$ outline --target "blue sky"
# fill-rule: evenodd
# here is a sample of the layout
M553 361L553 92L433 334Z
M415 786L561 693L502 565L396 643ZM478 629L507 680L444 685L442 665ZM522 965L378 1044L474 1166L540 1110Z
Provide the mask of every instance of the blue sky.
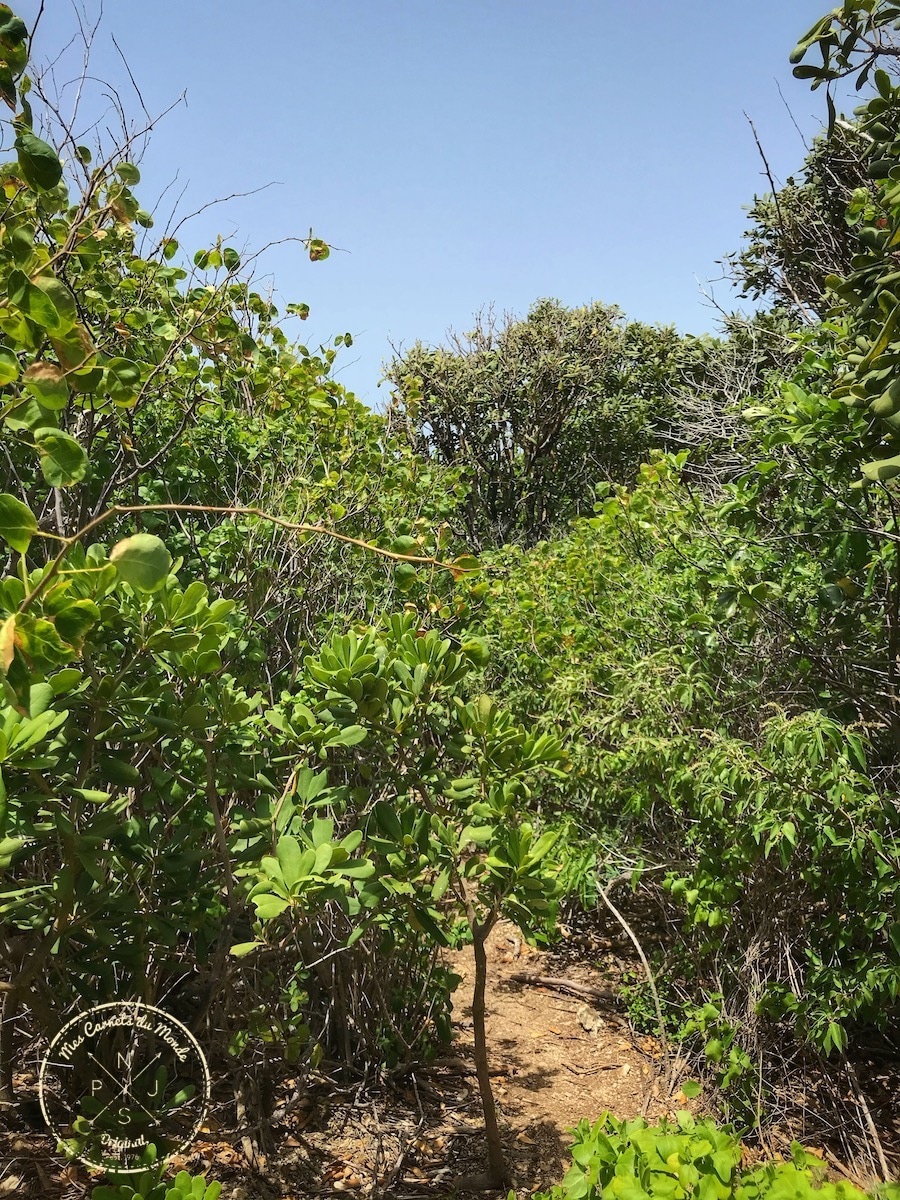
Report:
M149 111L156 115L186 91L186 100L160 122L143 157L139 197L149 209L168 186L158 212L167 213L181 189L181 214L224 195L278 183L253 196L212 207L184 227L180 240L193 251L223 232L238 249L314 232L343 251L312 265L296 243L273 248L260 261L260 287L275 289L276 301L307 301L313 315L291 329L311 347L348 330L356 343L337 358L338 378L373 406L385 400L388 386L376 387L391 345L441 341L449 326L464 331L482 305L523 315L535 299L551 295L572 306L598 300L618 304L628 316L693 332L714 331L716 318L698 285L721 274L715 259L738 247L751 195L768 187L744 112L754 120L775 173L782 178L800 165L804 146L778 91L779 82L799 128L809 137L821 124L824 97L791 77L787 57L796 39L829 7L821 0L634 0L247 0L111 1L94 41L91 73L115 83L135 120L141 111L111 37L121 47ZM37 59L58 52L75 28L72 5L48 0L36 42ZM71 78L80 49L75 45L57 69L57 83ZM38 3L12 4L30 25ZM717 282L714 295L728 306L729 289Z

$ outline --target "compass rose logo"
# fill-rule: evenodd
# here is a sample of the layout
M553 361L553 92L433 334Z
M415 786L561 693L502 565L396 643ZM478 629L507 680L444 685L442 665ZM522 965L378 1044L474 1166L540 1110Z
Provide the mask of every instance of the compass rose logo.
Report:
M199 1133L209 1104L210 1076L206 1058L192 1033L180 1022L161 1009L136 1001L119 1001L98 1005L68 1021L53 1039L40 1065L39 1100L47 1125L70 1154L90 1166L125 1174L142 1172L151 1163L184 1151Z

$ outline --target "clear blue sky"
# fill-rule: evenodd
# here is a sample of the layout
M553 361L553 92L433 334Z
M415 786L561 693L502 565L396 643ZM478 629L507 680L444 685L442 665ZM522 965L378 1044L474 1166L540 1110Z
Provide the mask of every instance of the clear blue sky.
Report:
M96 37L91 70L118 85L131 116L141 112L110 36L115 35L152 114L187 92L186 102L161 121L143 158L139 196L148 209L171 183L163 212L184 186L183 213L218 197L277 181L279 186L207 211L186 227L181 240L193 250L224 232L239 249L313 231L345 252L313 265L296 244L268 251L261 270L279 299L309 302L311 319L291 325L309 346L349 330L356 344L339 355L339 378L371 405L385 400L388 386L376 387L390 343L440 342L449 326L464 331L481 305L522 315L536 298L551 295L572 306L598 300L618 304L631 317L696 332L715 329L716 318L697 285L720 274L715 259L738 246L752 194L767 188L744 110L754 119L776 175L783 178L800 164L804 146L779 95L777 80L800 128L808 137L821 125L824 98L791 77L787 56L796 40L831 4L821 0L422 0L161 0L112 0ZM72 7L63 0L48 0L37 38L37 59L59 50L74 29ZM30 25L39 4L12 4ZM75 64L71 54L57 76L64 83ZM730 291L720 282L715 296L727 303Z

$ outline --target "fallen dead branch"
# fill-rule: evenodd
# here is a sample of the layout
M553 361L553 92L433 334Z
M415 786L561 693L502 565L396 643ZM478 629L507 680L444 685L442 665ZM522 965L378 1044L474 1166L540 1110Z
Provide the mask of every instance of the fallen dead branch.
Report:
M558 990L597 1001L614 1002L618 999L613 991L562 977L545 976L524 972L514 973L509 977L511 981L521 983Z

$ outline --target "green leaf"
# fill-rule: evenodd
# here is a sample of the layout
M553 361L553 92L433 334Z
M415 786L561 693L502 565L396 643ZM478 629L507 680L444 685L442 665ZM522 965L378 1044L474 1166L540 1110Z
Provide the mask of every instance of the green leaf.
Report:
M454 578L458 578L480 570L481 565L477 559L470 555L463 555L456 558L451 565L451 568Z
M56 328L50 328L50 332L58 336L63 336L71 331L78 319L78 311L74 296L68 287L53 274L49 273L33 276L31 284L50 300L57 314Z
M256 908L258 917L263 920L272 919L282 914L288 906L288 901L270 893L263 893L253 898L253 902Z
M55 618L55 625L62 638L71 645L80 650L88 632L100 618L100 610L93 601L82 599L68 604L58 612Z
M21 270L16 269L10 272L7 283L7 292L10 302L36 324L50 332L55 333L64 325L51 297L43 290L35 286Z
M286 836L279 838L276 850L277 858L286 886L290 889L309 874L304 861L304 852L299 843L294 837Z
M380 800L374 804L373 814L380 830L386 834L396 843L402 842L403 836L403 829L399 818L395 811L387 802Z
M410 905L408 911L411 923L415 929L425 933L441 945L447 945L447 937L445 932L438 924L431 912L423 908Z
M318 846L315 853L315 859L312 871L313 874L320 875L328 868L331 863L333 855L333 848L330 844L326 843Z
M98 772L103 779L123 787L130 788L138 785L143 781L140 771L131 763L110 755L103 755L98 758L97 763Z
M332 872L336 874L343 875L353 878L364 879L372 877L376 872L375 864L370 861L362 860L351 860L332 868Z
M724 1047L722 1041L716 1037L708 1041L705 1048L706 1057L715 1062L719 1062L724 1052Z
M417 577L417 572L416 568L413 564L406 562L399 562L394 569L394 579L399 591L407 591L414 583Z
M814 65L808 65L804 64L795 66L792 73L794 77L801 80L814 79L818 78L823 73L823 69Z
M687 1099L695 1098L702 1093L702 1086L697 1080L689 1080L682 1083L681 1090Z
M44 408L30 393L6 412L5 422L10 429L15 431L24 430L33 430L42 426L47 426L53 417L50 411Z
M0 348L0 386L4 386L16 380L20 373L20 365L16 356L9 350L5 348Z
M726 1184L730 1182L731 1176L735 1163L733 1155L726 1150L718 1150L712 1154L712 1163L714 1171L722 1183Z
M475 826L469 825L464 828L460 835L460 848L472 843L478 846L485 846L489 844L493 838L495 831L493 826Z
M231 946L229 953L233 956L238 958L243 957L249 954L259 947L262 943L258 941L251 941L249 942L239 943Z
M0 40L6 48L10 48L18 46L26 40L28 33L26 25L7 5L3 4L0 8Z
M119 178L126 184L130 186L135 185L140 182L140 173L137 167L133 164L129 162L121 162L115 167L115 171Z
M358 744L366 738L367 732L365 728L359 725L350 725L345 727L330 737L324 745L330 746L345 746L350 747Z
M900 455L890 458L868 462L862 468L862 475L871 482L883 482L900 475Z
M484 667L490 660L490 649L485 639L480 637L472 637L463 641L460 647L461 652L475 667Z
M61 410L66 406L69 396L69 391L63 370L56 364L48 361L39 361L31 364L26 370L23 376L23 384L43 407L53 411Z
M107 386L110 396L116 404L124 407L132 404L139 394L141 382L141 372L137 364L130 360L120 357L111 359L106 365L107 377Z
M87 455L82 446L70 435L60 430L46 426L37 429L34 433L35 444L39 452L41 469L46 482L55 487L67 487L81 481L87 473L89 465Z
M122 540L110 552L109 559L116 567L121 577L138 591L149 593L159 590L165 583L172 566L172 558L161 539L151 534L139 533Z
M330 819L314 817L312 825L311 838L313 846L317 848L322 845L331 841L334 833L334 822Z
M3 493L0 497L0 536L16 551L20 553L26 552L32 538L37 531L37 519L27 506L11 494Z
M47 190L56 186L62 178L62 166L54 148L31 132L22 131L15 140L15 147L21 172L27 183L34 188Z

